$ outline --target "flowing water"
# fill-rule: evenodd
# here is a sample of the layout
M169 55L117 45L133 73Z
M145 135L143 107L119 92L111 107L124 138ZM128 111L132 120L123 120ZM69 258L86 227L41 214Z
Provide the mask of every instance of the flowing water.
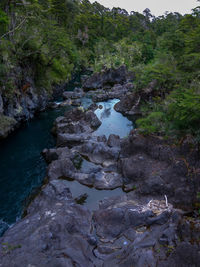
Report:
M45 148L49 148L55 146L55 141L50 132L55 118L63 114L67 109L66 107L53 110L48 110L40 114L32 120L25 124L12 135L0 143L0 226L0 236L8 226L16 222L17 219L20 218L26 199L35 189L41 186L46 174L46 164L40 152ZM114 111L113 106L119 100L109 100L111 101L99 103L104 108L97 109L96 113L97 115L103 123L95 133L99 135L105 134L107 137L110 133L114 133L123 137L127 135L133 126L131 122L125 117ZM122 194L124 192L120 189L109 191L104 190L100 191L82 185L77 182L69 182L69 187L74 197L77 197L82 194L87 193L88 197L85 204L89 209L95 209L98 205L98 201L106 197ZM85 98L83 105L87 106L91 101Z

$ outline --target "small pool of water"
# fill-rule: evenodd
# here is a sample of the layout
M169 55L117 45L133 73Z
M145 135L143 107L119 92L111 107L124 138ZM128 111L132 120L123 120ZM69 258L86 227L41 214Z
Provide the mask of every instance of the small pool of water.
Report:
M133 129L133 123L120 113L115 111L114 109L114 105L120 101L117 99L113 99L105 102L99 102L96 104L100 107L94 112L102 123L100 127L96 130L94 134L97 135L104 135L107 137L111 134L115 134L120 136L122 138L128 136L129 132Z
M119 188L112 190L97 190L94 188L90 188L81 184L76 181L71 181L73 182L67 181L71 192L73 197L76 198L85 193L88 195L87 199L86 199L84 204L88 209L93 210L97 209L99 205L99 201L102 200L107 197L117 196L125 194L125 192L120 188Z

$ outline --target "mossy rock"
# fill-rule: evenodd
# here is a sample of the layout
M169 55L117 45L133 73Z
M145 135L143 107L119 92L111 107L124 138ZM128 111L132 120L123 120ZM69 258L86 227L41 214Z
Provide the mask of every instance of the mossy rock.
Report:
M17 124L17 121L13 118L7 116L1 115L0 116L0 139L6 138L7 137L9 133L13 131Z

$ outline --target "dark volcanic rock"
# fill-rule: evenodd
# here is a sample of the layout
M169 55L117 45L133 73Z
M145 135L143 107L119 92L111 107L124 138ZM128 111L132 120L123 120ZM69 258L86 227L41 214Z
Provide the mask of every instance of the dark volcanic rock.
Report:
M99 90L96 92L95 90L92 94L90 91L90 93L94 102L98 102L105 101L111 99L120 99L124 97L128 92L132 90L133 83L131 87L129 83L123 85L117 84L108 90L104 88L104 89Z
M115 146L119 147L120 145L120 137L118 135L112 134L111 134L108 139L107 144L109 147L115 147Z
M38 267L53 266L51 267L59 266L68 267L75 266L101 266L99 260L94 256L92 251L94 246L89 244L93 242L90 241L96 238L91 235L91 213L85 208L79 205L75 204L69 191L64 181L59 180L50 182L42 191L40 195L36 198L28 209L28 215L8 231L0 241L0 251L1 259L0 266L7 267L34 266Z
M127 71L125 66L121 66L120 68L116 69L107 69L103 71L100 73L96 73L94 74L83 82L83 89L85 90L89 90L103 88L104 86L118 84L123 84L127 79Z
M61 148L48 149L44 149L42 152L42 154L48 164L49 164L53 161L58 159L59 158L65 158L69 156L70 155L70 151L69 148L65 147Z
M86 112L85 115L85 121L90 124L91 128L95 129L98 128L101 124L101 122L96 115L92 110L90 110Z
M21 92L20 96L14 95L12 99L8 99L4 98L4 114L7 116L15 118L18 122L25 120L32 118L33 118L34 115L36 111L37 112L44 110L48 104L49 98L48 93L44 90L38 92L38 90L30 85L31 86L27 88L26 92Z
M63 94L63 98L66 99L75 99L82 98L84 95L84 93L82 89L81 88L77 88L75 89L73 90L75 91L65 91Z
M140 102L141 98L138 94L134 93L128 93L122 98L121 98L120 102L117 103L114 107L115 110L125 115L138 115L140 113L138 109Z
M138 205L138 203L127 199L115 199L114 204L112 201L106 200L105 206L102 202L100 209L94 212L94 223L99 241L94 252L96 256L104 261L104 266L136 266L140 267L147 266L170 266L170 262L174 266L183 266L178 263L180 262L185 266L190 266L189 261L189 252L184 255L184 244L180 244L179 236L177 230L181 217L176 211L171 208L167 208L162 201L152 201L144 205ZM195 265L192 266L198 266L198 254L200 249L199 245L192 245L188 243L188 252L193 250L191 262ZM198 232L197 228L195 231ZM169 258L167 257L171 254Z
M32 266L40 267L41 266L81 266L79 267L92 266L106 267L115 266L121 267L126 266L130 267L133 266L139 267L148 266L152 267L161 266L192 266L198 267L200 246L197 241L199 237L200 229L200 222L193 220L184 220L179 212L173 209L170 204L166 205L166 201L152 200L143 204L134 200L129 196L109 198L102 201L99 209L92 213L82 206L75 203L65 181L59 180L53 180L46 185L28 208L26 217L9 229L0 240L0 244L1 266L9 267ZM192 233L196 237L192 239ZM195 227L191 227L195 222Z
M53 161L49 166L48 169L48 178L51 180L53 180L61 178L69 178L69 180L72 176L73 178L73 174L75 170L75 168L72 162L69 158L65 158L67 159L62 159Z
M57 139L57 146L61 147L65 147L66 146L70 147L74 146L79 145L90 139L91 135L83 133L79 134L58 134Z
M102 124L94 112L90 109L86 112L80 108L76 108L65 114L65 116L57 118L55 122L54 129L55 134L56 132L57 138L57 145L60 146L68 146L77 145L82 143L89 139L90 139L92 131L97 128Z
M9 118L13 121L11 127L7 127L10 129L1 133L1 137L3 138L7 137L8 134L13 131L17 127L13 127L13 122L18 125L22 122L34 117L35 113L42 111L48 106L49 101L51 97L45 89L40 88L40 90L36 89L35 83L32 78L26 77L26 82L20 81L16 81L16 86L18 82L18 90L12 93L12 97L8 97L7 90L0 92L0 116L3 116L5 118ZM28 71L26 69L26 74L22 74L23 70L19 68L17 77L21 77L27 76ZM4 121L2 124L2 120L0 120L0 128L4 128Z
M192 209L193 205L198 202L196 196L200 189L199 174L189 173L188 167L189 169L190 161L194 169L199 167L198 159L195 164L192 159L197 156L197 151L193 151L193 153L183 155L180 147L171 146L159 138L143 137L135 132L121 142L121 155L120 153L121 160L120 164L123 175L127 184L134 184L135 187L138 194L161 197L161 196L166 195L173 204L184 209Z
M121 98L120 102L117 103L114 108L115 108L116 111L120 112L125 115L133 115L138 116L136 115L141 115L140 106L141 101L152 101L152 98L158 95L158 90L154 90L155 87L157 83L154 79L148 86L148 87L143 89L138 92L131 93L131 92L126 94L126 95ZM128 89L131 85L127 86Z
M156 265L159 267L165 267L172 266L176 267L180 266L183 267L187 267L191 266L198 267L200 262L200 247L197 245L191 245L191 244L187 242L183 242L172 252L167 260L158 263L160 264Z
M108 139L104 136L96 136L92 133L101 123L93 112L97 106L93 105L86 111L82 108L77 108L56 119L54 130L57 137L57 148L43 150L43 154L48 164L47 174L48 182L41 190L27 209L25 217L6 232L0 240L0 267L19 267L24 266L31 267L50 266L110 267L114 266L119 267L144 267L191 266L198 267L200 260L200 220L196 218L184 217L185 211L173 209L173 207L185 209L188 215L192 210L194 205L200 205L196 195L200 190L200 166L198 152L191 148L186 142L181 146L176 146L157 137L146 137L139 135L137 131L132 131L127 138L121 139L117 135L111 134ZM87 197L84 193L74 200L65 180L75 180L84 185L98 189L111 190L120 187L129 193L119 197L106 198L100 202L99 207L93 213L77 203L83 204ZM134 111L133 107L137 106L140 100L136 94L128 94L117 107L124 113L129 113ZM114 86L106 96L108 98L116 97L117 93L125 94L133 88L131 84L118 85ZM100 82L114 80L111 73L104 73ZM95 84L95 75L90 82ZM149 91L145 90L147 96ZM81 93L77 90L77 94Z
M116 163L119 157L119 153L120 151L119 147L111 147L107 146L104 142L97 142L93 140L88 140L88 142L85 142L78 150L80 153L81 154L88 157L90 161L94 163L108 165L106 164L112 163Z
M94 164L88 161L86 167L82 167L82 164L85 159L80 156L85 153L80 152L82 146L66 150L66 148L50 149L49 150L45 149L43 152L45 159L49 162L51 162L48 167L47 176L49 180L60 179L75 180L84 185L98 189L110 190L123 186L123 179L120 173L117 172L117 166L113 164L112 152L109 152L110 147L105 152L97 150L92 152L92 155L86 156L95 162L101 162L104 166Z

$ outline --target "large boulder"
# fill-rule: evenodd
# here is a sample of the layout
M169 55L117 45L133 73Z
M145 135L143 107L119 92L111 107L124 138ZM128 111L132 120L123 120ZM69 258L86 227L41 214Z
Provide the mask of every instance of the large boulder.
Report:
M110 134L108 138L107 145L110 147L119 147L120 145L120 137L118 135L112 134L111 135Z
M142 89L138 92L130 92L125 95L121 98L120 97L120 102L117 103L114 108L115 108L116 111L120 112L125 115L137 115L135 116L141 115L140 107L140 103L145 101L148 102L152 101L153 97L158 96L159 94L158 90L154 90L157 84L156 80L152 80L147 87ZM133 89L132 85L129 83L128 85L127 83L127 88L131 88Z
M89 139L88 141L83 143L79 148L77 148L80 154L85 156L92 162L97 164L101 164L105 166L111 165L116 163L119 157L120 149L120 148L116 146L114 147L110 147L106 144L104 142L100 142L93 140Z
M102 72L94 74L83 82L83 89L87 91L88 90L97 89L102 88L109 85L109 86L113 86L115 84L122 84L126 82L128 73L126 67L124 66L122 66L117 69L107 69L102 71Z
M161 197L166 195L175 206L186 210L192 210L194 205L198 205L199 201L196 193L200 191L200 175L199 171L193 171L195 170L199 170L200 164L198 158L198 153L196 150L185 153L183 148L170 144L160 138L154 137L144 137L137 134L137 130L132 132L129 137L121 141L120 160L120 166L125 182L127 190L134 188L137 193L142 196L146 195L147 196Z
M114 108L116 111L121 113L125 115L137 115L139 114L139 110L138 110L141 98L137 93L130 93L132 92L128 93L124 96L123 96L119 102L115 104Z
M65 91L63 94L63 98L66 99L75 99L82 98L84 95L84 93L82 89L80 88L75 88L75 90L73 91Z
M90 267L97 266L101 266L98 259L93 254L93 249L96 242L95 236L91 235L91 212L79 205L75 204L65 181L61 180L55 180L50 182L47 186L43 188L41 193L32 203L27 212L27 216L6 232L4 236L0 241L0 253L1 257L0 266L9 267L31 266L40 267L38 266L46 267L48 266L53 267L58 266L62 267L81 266L86 266Z
M67 159L56 160L51 163L48 168L47 174L49 179L52 180L54 180L64 178L68 178L72 177L75 170L75 168L72 162L69 158L65 158Z
M96 129L101 125L101 121L100 121L95 113L91 110L90 110L86 112L85 115L85 120L88 124L89 122L90 127L94 129Z
M92 136L88 133L74 134L62 133L64 134L58 134L57 137L57 146L61 147L65 147L67 146L71 148L71 147L85 143L85 141L89 140L91 137Z
M91 133L97 128L101 125L101 121L99 120L97 116L94 112L92 108L86 111L85 110L80 108L76 108L67 113L62 117L58 117L55 122L54 125L53 131L57 136L57 146L71 146L80 144L91 138Z
M116 84L111 88L108 91L106 88L102 89L98 89L98 95L95 90L94 92L91 91L88 93L92 95L92 100L95 102L100 102L105 101L111 99L120 99L124 97L128 92L131 92L134 87L133 83L126 83L122 85L120 84Z
M69 157L70 153L70 152L69 148L65 147L59 147L61 148L45 149L42 151L42 154L47 163L50 164L51 162L60 158L64 158Z

